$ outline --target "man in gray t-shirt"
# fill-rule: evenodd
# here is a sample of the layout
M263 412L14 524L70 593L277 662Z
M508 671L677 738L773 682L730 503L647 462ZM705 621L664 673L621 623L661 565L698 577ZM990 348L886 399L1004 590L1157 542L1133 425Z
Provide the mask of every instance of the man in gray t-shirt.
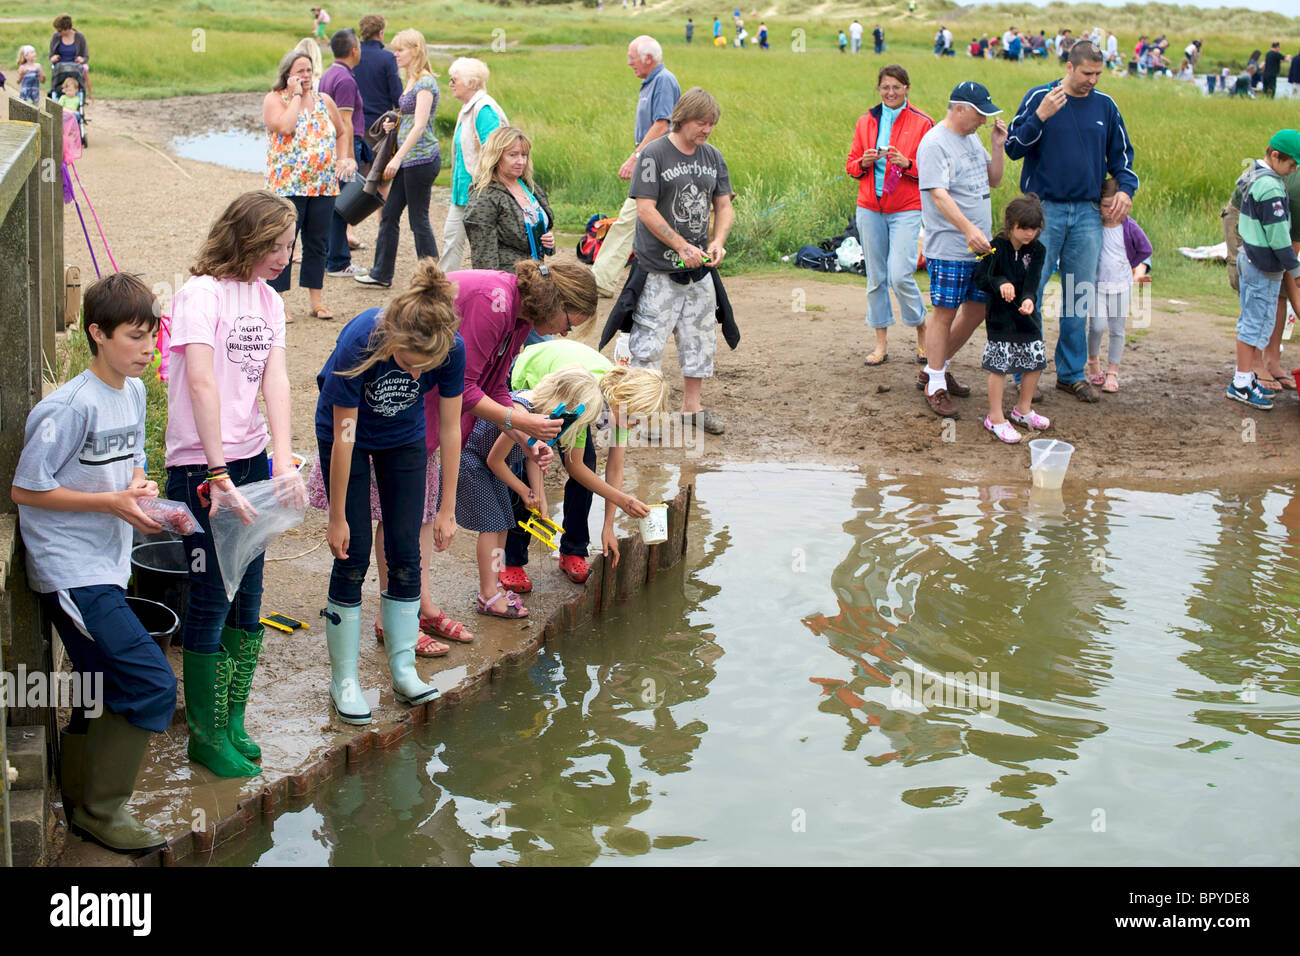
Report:
M923 249L930 278L931 313L926 322L928 364L917 382L924 385L928 405L940 417L959 417L949 394L964 397L970 393L947 370L950 361L985 317L985 297L972 283L977 257L989 252L992 232L991 191L1002 179L1007 128L1001 119L995 120L991 133L992 156L984 147L977 132L989 117L1001 112L992 102L984 85L970 81L961 83L952 91L946 116L923 137L917 151L917 168L925 239Z
M672 111L669 134L650 144L642 153L628 193L636 203L637 219L634 246L637 265L648 274L633 314L629 344L632 366L659 369L669 332L675 337L684 384L682 411L684 422L702 425L708 434L722 434L724 424L701 404L701 379L712 376L716 341L716 300L713 271L722 260L733 219L729 173L721 153L706 142L720 116L720 107L710 94L697 87L682 96ZM714 217L713 236L709 230L710 210Z

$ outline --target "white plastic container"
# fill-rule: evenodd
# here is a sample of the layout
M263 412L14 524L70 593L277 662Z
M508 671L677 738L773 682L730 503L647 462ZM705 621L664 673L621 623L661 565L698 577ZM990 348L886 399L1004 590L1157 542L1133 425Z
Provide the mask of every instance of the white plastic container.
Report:
M666 504L650 505L650 515L640 520L641 532L644 543L648 545L665 542L667 538L668 521Z
M1072 444L1055 439L1036 439L1029 442L1031 461L1030 465L1033 488L1050 489L1061 488L1072 455L1075 449Z

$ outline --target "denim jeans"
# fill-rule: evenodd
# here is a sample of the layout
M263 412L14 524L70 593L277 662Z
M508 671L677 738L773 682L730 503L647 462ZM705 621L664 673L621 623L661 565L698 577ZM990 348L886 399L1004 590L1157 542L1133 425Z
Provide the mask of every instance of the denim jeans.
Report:
M322 289L324 276L331 221L337 218L333 214L335 197L307 196L286 196L294 205L298 214L295 238L295 248L299 237L302 242L302 261L299 274L299 287L307 289ZM291 285L292 262L288 267L268 283L273 290L282 293L288 291Z
M353 447L344 509L350 535L347 558L334 560L329 586L329 600L341 606L360 605L362 587L369 567L373 538L370 503L370 469L372 460L383 522L385 553L388 569L388 595L397 600L418 600L421 592L421 572L419 536L426 484L427 451L423 439L418 442L390 449L369 451ZM332 443L318 439L320 462L327 498L329 494Z
M856 222L867 265L867 325L873 328L888 328L894 322L890 297L891 285L899 301L901 320L906 327L920 326L926 317L923 300L913 274L916 268L918 241L922 222L920 209L884 214L857 206ZM875 176L874 169L868 175Z
M587 557L590 541L589 514L593 499L593 493L570 476L564 485L563 532L560 543L560 554ZM505 552L506 563L511 566L525 566L528 562L528 551L532 536L517 525L507 533ZM597 465L597 457L590 427L588 427L582 463L594 473ZM529 515L521 499L512 493L516 521L526 521ZM527 479L520 474L521 480Z
M1039 239L1047 251L1036 299L1041 310L1044 291L1054 269L1059 268L1062 285L1060 324L1054 358L1058 382L1069 384L1083 379L1087 352L1088 305L1092 302L1102 240L1102 224L1098 203L1088 201L1058 202L1044 200L1042 204L1045 218L1045 227Z
M166 487L168 499L186 502L204 531L183 538L190 565L188 603L183 629L184 650L207 654L215 653L220 645L223 626L251 632L259 629L264 556L260 555L249 564L241 580L233 601L227 600L223 578L213 546L209 509L199 501L197 488L207 480L208 468L205 464L168 467ZM227 463L230 476L236 486L270 479L267 456L264 451L251 458Z
M417 258L438 257L438 249L429 218L432 186L441 168L440 155L433 162L401 168L394 180L382 210L374 261L369 275L378 281L392 283L399 236L399 220L404 209L408 210L408 222L414 237Z

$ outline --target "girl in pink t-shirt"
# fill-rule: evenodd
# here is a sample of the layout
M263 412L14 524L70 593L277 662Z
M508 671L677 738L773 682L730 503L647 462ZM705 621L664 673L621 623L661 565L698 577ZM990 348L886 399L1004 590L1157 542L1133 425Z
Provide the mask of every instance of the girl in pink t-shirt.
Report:
M268 479L268 426L258 407L259 393L267 405L276 476L285 494L305 507L306 491L294 467L290 443L290 391L285 352L285 319L282 300L266 283L288 267L297 217L293 203L268 191L254 191L236 198L213 225L187 281L173 297L165 461L168 498L187 502L203 529L184 538L190 568L188 605L183 630L183 669L187 719L190 730L188 756L223 777L253 776L262 772L255 762L262 752L244 731L244 712L263 637L260 615L263 558L259 556L247 568L233 602L228 602L212 540L209 515L225 507L235 510L250 524L255 514L237 486Z

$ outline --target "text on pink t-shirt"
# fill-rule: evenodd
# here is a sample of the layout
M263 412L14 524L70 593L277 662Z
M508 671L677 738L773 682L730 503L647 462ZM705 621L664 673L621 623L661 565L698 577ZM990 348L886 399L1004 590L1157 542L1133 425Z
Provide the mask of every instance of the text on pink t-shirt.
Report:
M172 300L171 351L165 461L167 467L208 463L197 431L189 390L186 345L203 344L213 347L214 375L219 398L223 451L227 462L248 459L265 449L269 431L258 404L263 375L273 347L285 348L285 317L282 299L262 280L247 282L203 276L191 277Z

